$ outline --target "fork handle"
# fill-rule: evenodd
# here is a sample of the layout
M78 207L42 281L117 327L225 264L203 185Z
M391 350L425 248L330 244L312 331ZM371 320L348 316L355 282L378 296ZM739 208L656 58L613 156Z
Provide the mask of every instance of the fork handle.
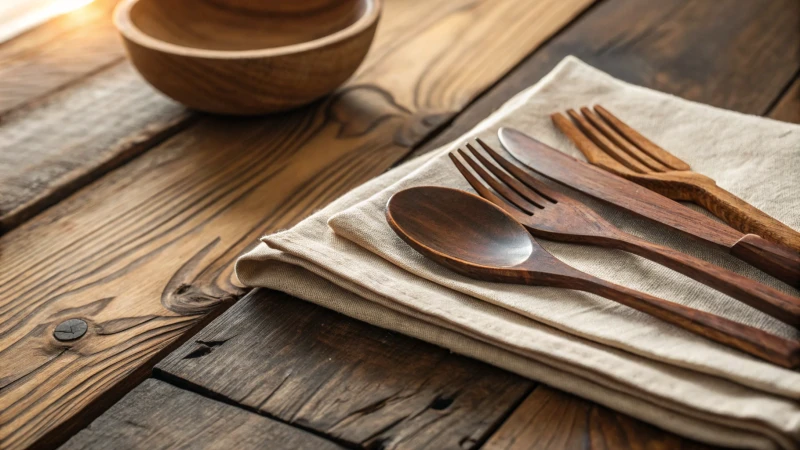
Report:
M783 338L766 332L713 314L661 299L582 273L581 279L574 279L572 288L599 295L651 315L672 324L730 347L735 348L762 359L787 368L795 368L800 366L800 342Z
M759 310L795 327L800 327L800 298L795 297L736 273L687 254L626 234L620 234L615 240L614 247L623 250L636 254L670 268L745 303Z
M714 181L707 182L697 185L698 189L691 193L692 201L697 203L734 228L747 234L756 234L767 240L784 245L800 253L800 232L796 231L733 194L720 187Z
M730 248L730 253L738 258L794 287L800 288L800 253L766 240L759 236L752 234L746 234Z

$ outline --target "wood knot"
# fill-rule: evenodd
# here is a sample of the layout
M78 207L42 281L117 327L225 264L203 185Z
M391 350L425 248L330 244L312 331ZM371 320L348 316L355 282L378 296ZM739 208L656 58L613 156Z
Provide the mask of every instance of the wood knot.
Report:
M194 359L202 357L207 355L211 353L215 348L221 346L230 339L228 339L209 341L203 341L199 340L195 341L199 346L193 350L185 356L184 355L183 359Z
M446 397L441 396L437 396L430 404L430 408L434 410L442 410L446 409L452 405L454 399Z
M363 136L371 131L380 124L395 117L406 118L412 115L408 109L398 104L390 93L376 86L370 85L359 85L342 90L336 97L331 100L327 109L327 116L331 121L341 124L337 138L353 138Z
M183 295L187 293L191 287L190 285L186 284L181 284L174 292L175 295Z
M393 140L396 145L406 148L411 148L419 144L423 139L434 131L446 125L454 115L454 113L442 112L428 112L417 113L407 119L403 125L396 133Z
M202 287L195 287L190 285L182 284L171 293L162 297L162 304L169 310L182 315L193 315L204 314L210 311L220 304L235 299L234 295L227 293L216 292L216 289L210 289L213 291L207 294Z

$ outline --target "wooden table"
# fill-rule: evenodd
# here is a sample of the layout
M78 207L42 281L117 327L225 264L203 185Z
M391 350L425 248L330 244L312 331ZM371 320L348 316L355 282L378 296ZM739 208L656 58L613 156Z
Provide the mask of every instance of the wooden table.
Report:
M50 447L95 448L194 446L293 448L534 448L703 447L608 409L426 343L364 324L278 292L245 290L231 281L232 261L262 235L292 225L341 194L409 157L432 149L465 132L519 90L536 82L566 55L573 54L618 78L704 103L790 122L800 122L800 4L795 0L596 0L387 0L374 47L354 79L332 97L288 114L248 119L214 117L191 112L157 94L140 79L127 62L108 16L114 0L100 0L0 45L0 377L0 448ZM65 343L54 338L54 329L72 317L86 321L87 331L81 338Z

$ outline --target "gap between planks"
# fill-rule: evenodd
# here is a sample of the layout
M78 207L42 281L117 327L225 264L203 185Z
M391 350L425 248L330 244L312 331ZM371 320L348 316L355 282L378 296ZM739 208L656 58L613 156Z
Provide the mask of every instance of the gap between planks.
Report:
M159 380L149 379L135 388L103 416L69 440L62 448L67 449L145 448L183 449L204 448L230 448L245 449L278 448L305 450L335 450L344 448L328 440L262 416L256 415L237 407L215 401L175 387Z

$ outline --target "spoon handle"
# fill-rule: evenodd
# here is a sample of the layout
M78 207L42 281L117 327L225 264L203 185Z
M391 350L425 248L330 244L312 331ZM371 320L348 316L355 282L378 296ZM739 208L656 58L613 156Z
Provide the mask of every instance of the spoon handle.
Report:
M800 298L795 297L731 271L667 247L658 245L625 233L620 233L614 240L612 247L636 254L670 268L745 303L790 325L800 328Z
M694 333L784 367L793 368L800 366L800 342L786 339L747 325L735 322L713 314L668 301L603 280L581 272L574 280L571 288L599 295L656 317Z

